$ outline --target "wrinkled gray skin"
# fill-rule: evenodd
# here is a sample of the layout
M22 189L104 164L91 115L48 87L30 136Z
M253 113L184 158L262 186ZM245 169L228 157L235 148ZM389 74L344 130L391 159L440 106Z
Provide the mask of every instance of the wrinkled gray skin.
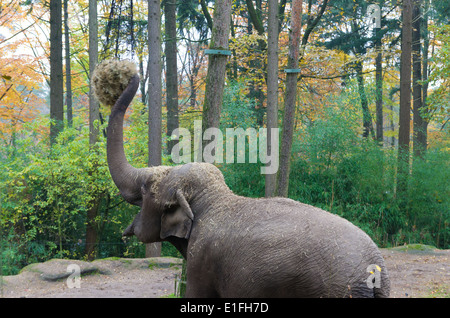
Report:
M133 222L124 232L124 236L136 235L139 240L145 243L164 241L170 241L187 260L187 286L186 297L389 297L390 283L384 261L376 245L364 232L346 220L317 208L285 198L266 198L256 199L237 196L226 186L223 176L217 168L208 163L192 163L174 167L163 167L135 169L127 162L123 147L123 116L139 85L139 77L135 76L114 106L109 121L107 140L107 156L111 175L122 195L129 203L142 207ZM380 288L369 288L366 281L372 274L366 270L373 263L381 268L379 275Z

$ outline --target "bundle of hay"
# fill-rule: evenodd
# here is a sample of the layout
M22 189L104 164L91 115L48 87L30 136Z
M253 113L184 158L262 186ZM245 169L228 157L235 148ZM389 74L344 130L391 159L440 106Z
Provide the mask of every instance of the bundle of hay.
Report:
M93 85L93 92L97 99L104 105L112 107L128 85L132 77L138 73L138 72L134 63L130 61L121 61L114 59L110 59L104 61L97 66L92 77Z

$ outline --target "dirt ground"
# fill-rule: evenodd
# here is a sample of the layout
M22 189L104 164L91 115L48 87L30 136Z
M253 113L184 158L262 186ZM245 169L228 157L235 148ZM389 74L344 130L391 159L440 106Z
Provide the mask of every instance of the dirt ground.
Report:
M163 297L174 293L175 283L175 276L181 274L182 260L174 258L151 258L149 259L108 259L89 262L55 259L42 263L29 265L23 269L19 275L3 277L3 286L0 292L2 297L9 298L25 297L30 298L151 298ZM75 277L79 274L80 279L78 285ZM78 266L79 271L72 270Z
M21 271L20 275L10 276L4 276L0 282L0 297L17 298L24 297L33 298L157 298L166 296L174 293L176 277L181 271L181 260L173 258L152 258L150 259L108 259L91 262L85 262L70 260L53 260L43 263L29 265ZM404 247L382 250L391 279L391 298L450 297L450 250L437 250L431 247L420 245L412 245ZM74 277L79 273L81 278L77 281Z
M439 250L432 247L421 245L410 245L408 246L400 247L389 249L381 249L384 258L388 269L391 283L391 290L390 297L395 298L450 298L450 250Z

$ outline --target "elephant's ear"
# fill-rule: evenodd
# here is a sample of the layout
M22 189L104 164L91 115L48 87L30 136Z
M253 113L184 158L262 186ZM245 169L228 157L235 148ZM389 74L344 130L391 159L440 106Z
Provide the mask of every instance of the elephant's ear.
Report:
M178 190L176 194L178 206L174 209L169 209L163 213L161 220L161 231L160 233L161 239L165 239L170 236L174 236L179 238L188 239L190 235L193 219L194 221L194 216L189 205L184 196L181 190Z

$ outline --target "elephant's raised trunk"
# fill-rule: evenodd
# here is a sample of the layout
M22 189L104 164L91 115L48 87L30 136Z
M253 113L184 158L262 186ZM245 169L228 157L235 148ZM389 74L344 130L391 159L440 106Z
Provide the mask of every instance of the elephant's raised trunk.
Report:
M127 161L124 150L123 139L123 125L125 112L133 99L139 86L139 78L134 64L126 61L109 60L101 63L96 69L92 79L95 94L99 100L104 104L112 106L107 132L107 157L108 165L112 178L125 200L134 205L142 205L141 185L144 179L150 173L144 169L136 169Z
M141 205L141 194L140 189L142 182L142 178L143 170L134 168L127 160L124 152L123 137L123 127L124 115L136 92L139 86L139 76L135 75L131 78L127 87L116 102L112 109L108 124L107 135L107 157L108 165L112 178L125 200L136 205Z

